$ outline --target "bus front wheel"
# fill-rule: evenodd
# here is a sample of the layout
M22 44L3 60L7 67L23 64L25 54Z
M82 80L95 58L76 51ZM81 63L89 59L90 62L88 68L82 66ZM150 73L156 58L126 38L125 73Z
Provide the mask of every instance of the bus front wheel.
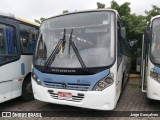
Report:
M24 80L22 87L22 96L23 100L28 101L35 99L34 98L32 88L31 80L31 76L29 74Z

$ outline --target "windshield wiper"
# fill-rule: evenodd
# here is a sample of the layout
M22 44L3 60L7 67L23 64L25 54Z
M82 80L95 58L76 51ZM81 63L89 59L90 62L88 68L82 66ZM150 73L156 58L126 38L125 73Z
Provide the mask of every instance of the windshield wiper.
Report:
M69 42L69 46L68 51L70 55L70 47L72 46L73 49L82 67L84 71L88 71L86 66L81 56L80 55L80 54L74 42L73 40L72 42L72 38L73 30L72 28L70 35Z
M56 46L47 60L45 66L44 65L44 70L46 70L49 65L50 67L50 65L54 60L56 56L59 52L62 46L62 51L63 53L66 41L65 39L66 29L64 29L63 38L59 40L59 41ZM51 61L52 61L52 62L51 63Z

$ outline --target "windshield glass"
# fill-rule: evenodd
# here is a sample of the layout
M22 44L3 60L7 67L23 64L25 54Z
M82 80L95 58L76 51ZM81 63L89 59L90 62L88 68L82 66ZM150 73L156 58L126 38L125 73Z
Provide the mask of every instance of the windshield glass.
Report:
M80 63L84 62L85 67L89 68L96 67L103 67L111 65L114 61L114 41L115 33L114 35L115 16L113 12L110 12L103 11L99 12L91 12L72 14L65 15L53 18L47 20L41 25L40 34L38 41L34 58L34 64L40 66L45 66L48 61L49 58L51 62L47 67L64 68L82 68L82 64ZM56 52L55 48L57 44L62 38L64 42L58 47L59 51L53 56L52 56L53 51ZM50 56L54 57L53 58L52 60Z
M157 19L153 20L152 24L153 22L152 26L153 24L152 29L152 38L151 53L151 57L153 62L159 64L160 64L160 18L155 18Z

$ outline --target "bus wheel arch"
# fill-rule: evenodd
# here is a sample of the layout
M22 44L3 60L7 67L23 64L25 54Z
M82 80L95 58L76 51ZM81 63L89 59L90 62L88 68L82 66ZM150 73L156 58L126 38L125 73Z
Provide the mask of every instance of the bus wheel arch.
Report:
M23 81L22 88L22 96L21 96L23 100L28 101L33 100L34 99L32 87L31 80L31 73L32 72L28 73L25 77Z

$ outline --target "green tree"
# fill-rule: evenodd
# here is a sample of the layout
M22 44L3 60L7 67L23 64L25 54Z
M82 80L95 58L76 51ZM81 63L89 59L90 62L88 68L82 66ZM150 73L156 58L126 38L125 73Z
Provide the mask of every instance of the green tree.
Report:
M105 4L98 2L97 3L97 9L101 9L105 8Z
M34 21L39 24L41 24L46 18L41 17L40 20L35 19Z
M131 14L130 2L126 2L120 5L115 1L113 1L115 0L111 1L111 8L117 10L125 27L126 27L127 35L129 41L133 41L135 43L133 47L131 49L132 66L131 66L133 71L135 70L136 66L136 52L137 48L141 48L141 44L142 38L143 33L146 28L147 24L146 19L146 17L141 15Z
M67 10L63 10L62 13L69 13L69 11Z
M152 9L148 11L147 10L145 11L146 15L147 22L149 22L151 18L157 15L160 15L160 7L156 6L157 5L152 5Z
M125 16L125 17L131 14L131 10L129 6L131 4L128 2L126 2L121 5L119 5L116 1L112 0L114 1L111 1L111 8L117 10L119 14L121 17Z
M117 10L125 27L126 27L128 38L130 40L140 40L142 39L142 35L147 26L146 17L145 17L141 15L137 16L136 14L131 14L131 12L130 3L128 2L126 2L121 5L119 5L116 1L112 0L114 1L111 1L111 8Z

